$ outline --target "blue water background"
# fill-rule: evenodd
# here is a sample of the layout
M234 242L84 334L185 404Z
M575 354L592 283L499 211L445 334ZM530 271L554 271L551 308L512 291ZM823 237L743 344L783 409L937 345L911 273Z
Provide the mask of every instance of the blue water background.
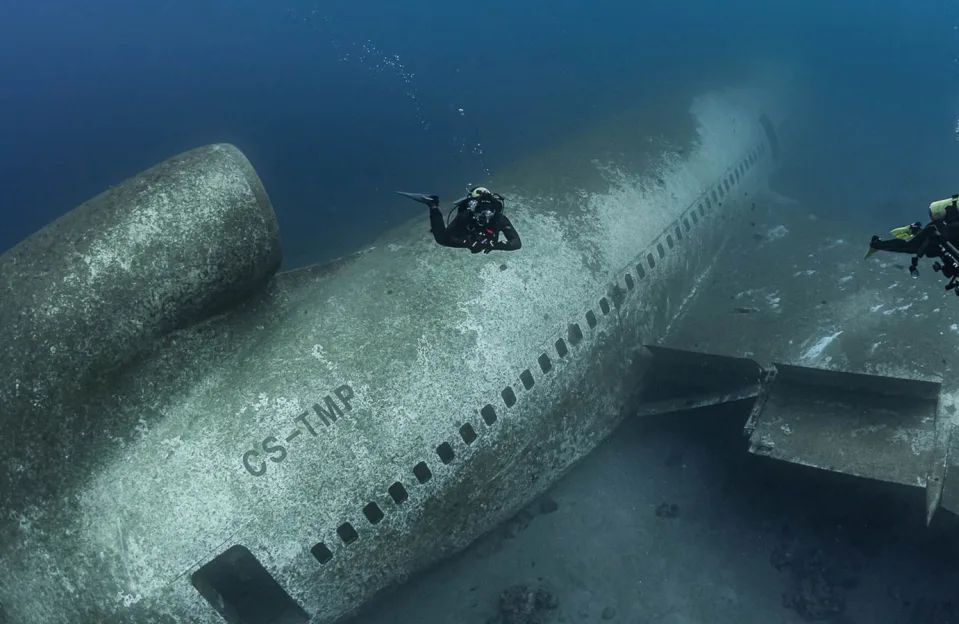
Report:
M599 2L583 0L460 2L159 0L155 2L46 0L23 2L0 0L0 252L94 194L177 152L210 142L230 141L245 151L260 172L279 214L287 254L301 261L329 258L358 247L389 226L405 221L418 207L392 198L391 190L437 191L448 197L479 181L624 111L640 112L650 99L688 85L736 83L763 62L774 61L795 70L814 93L795 120L797 141L779 189L827 212L869 213L891 226L920 217L926 202L959 190L959 145L955 131L959 108L959 5L940 1L666 2Z

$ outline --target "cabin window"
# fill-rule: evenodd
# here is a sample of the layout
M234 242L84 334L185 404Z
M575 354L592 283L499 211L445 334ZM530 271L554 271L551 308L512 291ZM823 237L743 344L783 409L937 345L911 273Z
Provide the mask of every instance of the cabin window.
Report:
M413 472L420 484L424 484L432 478L432 473L426 462L420 462L413 467Z
M311 548L311 552L316 559L322 564L328 563L333 557L332 551L323 543L319 543Z
M454 458L454 452L451 446L448 442L444 442L436 447L436 452L440 459L443 464L447 464L451 463Z
M532 374L529 369L525 369L520 375L520 379L525 389L529 390L536 384Z
M352 524L348 522L345 522L336 529L338 535L345 544L350 544L356 541L359 536Z
M517 402L516 396L513 390L509 385L502 390L501 395L504 402L507 407L511 407Z
M363 509L363 514L371 524L377 524L384 518L384 514L379 506L374 502L369 502Z
M388 492L393 501L398 505L404 503L409 497L408 493L404 486L399 482L395 482L388 488Z
M459 429L460 435L464 442L468 445L475 441L477 437L475 430L470 423L464 423Z
M598 322L595 314L594 314L592 310L586 312L585 318L586 316L587 323L590 328L595 328Z

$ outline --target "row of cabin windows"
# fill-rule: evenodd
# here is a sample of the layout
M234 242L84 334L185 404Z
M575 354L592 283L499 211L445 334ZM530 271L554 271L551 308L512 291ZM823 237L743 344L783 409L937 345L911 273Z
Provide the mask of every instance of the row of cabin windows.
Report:
M308 616L244 546L235 545L191 575L193 585L228 622L267 621L281 620L296 623L308 621ZM673 232L666 235L666 243L670 250L703 217L758 160L766 146L761 146L749 154L746 159L701 202L678 221ZM585 337L578 323L568 325L566 339L560 338L554 342L555 355L563 360L570 352L567 342L575 347ZM385 517L385 513L378 503L371 501L361 509L370 525L378 525ZM402 482L396 481L386 491L396 507L409 500L409 492ZM359 533L350 522L343 522L335 531L344 544L351 544L359 540ZM323 565L332 560L334 552L321 541L311 548L311 553ZM413 466L413 475L418 483L426 484L434 474L424 460ZM451 444L444 442L436 447L435 451L441 463L447 466L455 459L455 452ZM479 437L472 423L463 423L457 432L465 445L472 445ZM494 405L487 404L479 412L486 426L491 426L498 420ZM507 386L500 393L506 409L516 405L517 398L512 386ZM552 371L554 364L547 353L543 353L536 359L540 370L544 375ZM535 380L531 371L527 369L520 374L520 381L526 391L534 388ZM604 317L612 311L609 299L603 296L597 304ZM588 310L585 315L587 325L591 330L599 324L594 310ZM625 274L626 290L632 290L636 284L630 272ZM650 271L656 267L656 258L649 252L645 259ZM636 268L639 279L645 279L648 270L638 263ZM666 253L662 243L657 243L656 252L661 260ZM620 292L618 285L614 290L614 301Z
M579 325L574 323L568 327L566 340L560 338L554 345L558 357L565 358L569 353L567 342L574 346L581 342L584 336ZM359 539L359 534L351 522L344 522L335 530L343 544L351 544ZM388 489L388 493L395 504L400 505L408 500L410 494L401 482L395 482ZM363 509L363 514L371 524L378 524L386 515L376 502L370 502ZM333 559L333 551L324 543L319 543L310 550L322 565ZM433 474L426 462L422 461L414 466L413 473L418 483L424 484L430 480ZM443 464L450 464L455 457L454 449L448 442L444 442L436 447L436 453ZM465 423L459 427L459 436L467 446L476 441L478 435L472 424ZM487 426L492 426L498 419L496 408L490 403L480 409L480 417ZM501 392L501 397L506 408L512 408L518 400L512 386L506 386ZM542 374L549 373L553 368L553 364L548 354L542 352L537 361ZM520 374L520 381L526 390L532 389L535 384L534 376L528 368ZM586 316L587 323L591 328L599 324L594 312L589 311ZM604 314L608 314L610 307L605 297L599 302Z

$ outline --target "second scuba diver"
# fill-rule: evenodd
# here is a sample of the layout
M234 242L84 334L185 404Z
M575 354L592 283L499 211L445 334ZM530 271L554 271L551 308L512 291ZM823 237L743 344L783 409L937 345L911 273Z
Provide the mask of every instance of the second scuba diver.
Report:
M912 254L913 256L909 269L910 273L915 278L918 274L917 264L920 257L925 257L938 259L933 265L934 270L942 273L951 280L946 286L947 290L956 289L959 284L959 195L954 195L950 198L932 202L929 207L930 223L923 227L919 222L891 230L894 238L883 240L874 235L869 244L870 248L867 257L878 251L887 251Z
M493 250L512 251L520 249L521 245L520 237L511 223L504 213L504 198L484 187L473 187L466 196L455 202L450 210L456 209L457 213L451 220L445 220L439 208L439 196L399 192L399 194L429 206L429 215L432 233L436 242L442 246L468 248L473 253L488 253ZM506 241L498 240L501 233Z

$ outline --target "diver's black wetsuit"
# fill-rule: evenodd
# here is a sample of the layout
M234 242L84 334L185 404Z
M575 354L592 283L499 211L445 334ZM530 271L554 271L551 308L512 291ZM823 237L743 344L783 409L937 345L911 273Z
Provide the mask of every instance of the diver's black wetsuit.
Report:
M944 236L938 231L935 224L931 223L925 226L909 240L905 240L897 238L882 240L875 238L870 242L870 247L877 250L912 254L917 256L938 257L942 254L939 244L934 244L943 239L955 245L959 245L959 222L952 222L942 225Z
M877 250L912 254L909 272L914 277L918 276L918 261L921 256L938 259L933 266L934 270L950 278L946 290L954 290L958 295L959 277L959 251L956 247L959 242L959 221L931 223L919 230L917 222L914 227L915 234L908 240L898 239L881 240L875 235L870 242L870 248Z
M920 257L935 259L932 266L933 270L942 274L949 279L945 287L959 295L959 195L954 195L950 198L934 202L929 205L929 213L932 221L924 227L917 223L893 231L897 238L882 240L874 235L870 241L870 250L867 257L877 250L912 254L909 271L914 278L918 276L918 264ZM904 240L900 235L910 235L909 240Z
M435 206L430 206L430 216L431 230L437 243L443 246L469 248L473 253L488 252L492 250L513 251L521 248L521 239L508 218L503 214L501 204L486 226L481 226L467 207L465 202L461 201L456 203L457 213L447 227L442 212ZM501 231L506 241L500 242L497 237Z

